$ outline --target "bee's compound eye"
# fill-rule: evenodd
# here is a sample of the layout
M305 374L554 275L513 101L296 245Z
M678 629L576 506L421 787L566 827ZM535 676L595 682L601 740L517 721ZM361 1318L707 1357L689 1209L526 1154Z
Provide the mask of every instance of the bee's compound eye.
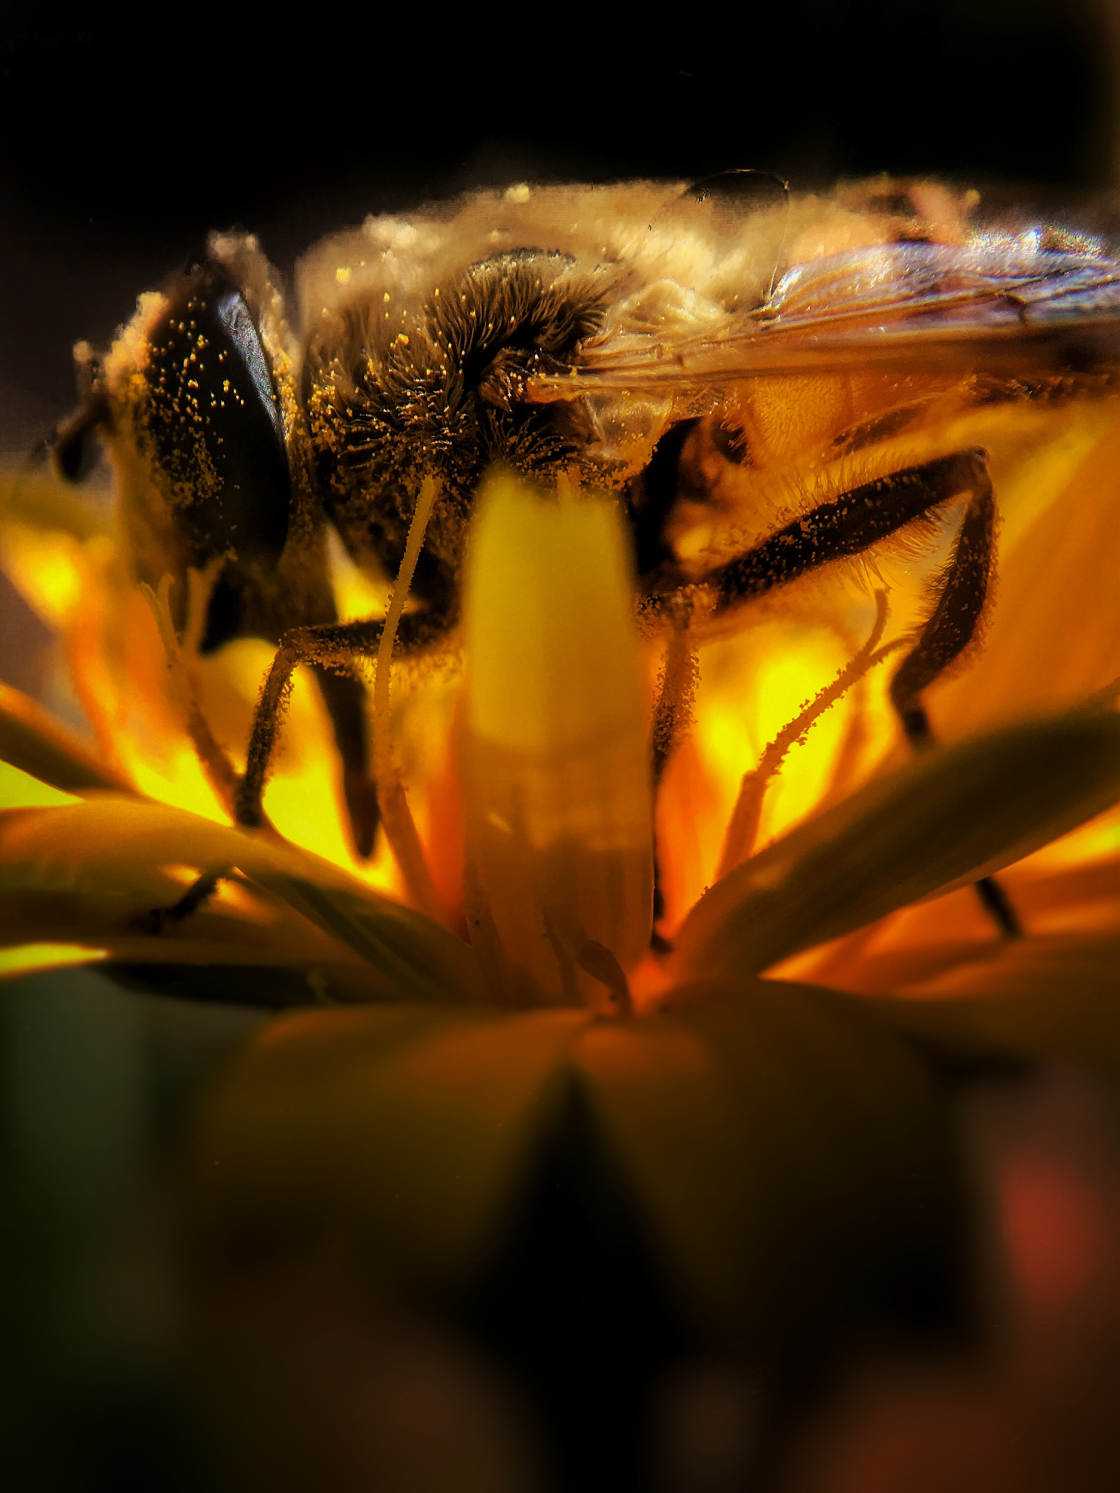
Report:
M229 343L241 370L248 375L256 400L255 408L262 410L272 427L277 442L283 445L283 431L276 392L259 333L242 292L230 289L218 295L214 308L216 320L228 335Z
M222 265L209 261L194 266L172 290L147 332L143 396L133 414L138 442L173 517L186 564L203 564L216 555L233 554L239 562L275 563L285 545L291 502L291 480L275 378L259 330L244 294Z

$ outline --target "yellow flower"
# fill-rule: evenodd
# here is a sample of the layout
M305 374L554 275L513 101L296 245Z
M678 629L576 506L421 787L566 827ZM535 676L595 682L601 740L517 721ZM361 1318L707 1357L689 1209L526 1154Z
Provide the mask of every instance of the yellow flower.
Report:
M913 1036L958 1055L1120 1059L1118 841L1108 810L1120 797L1120 721L1105 687L1120 669L1107 577L1056 595L1053 570L1031 568L1070 528L1060 492L1013 532L1002 585L1015 602L1011 636L999 611L976 667L945 686L936 718L950 744L912 759L896 749L875 659L885 609L865 600L842 626L811 607L786 625L796 651L763 659L759 631L706 650L696 735L670 767L655 807L648 745L657 653L636 631L622 536L611 504L570 494L548 502L503 478L479 499L465 606L463 662L380 680L375 711L386 844L371 869L352 862L327 795L329 750L313 701L297 699L266 808L281 837L232 829L181 723L196 708L219 741L242 742L267 649L240 643L204 663L169 633L165 599L149 608L121 579L106 535L44 545L44 504L6 524L7 563L61 626L102 747L91 754L10 689L4 693L0 753L10 763L0 824L0 935L8 972L93 957L157 990L278 1007L313 1006L264 1027L206 1110L197 1142L196 1225L222 1239L249 1223L282 1234L314 1218L355 1237L380 1278L424 1295L467 1283L496 1247L539 1153L574 1128L610 1168L687 1307L731 1332L787 1329L794 1307L815 1312L838 1281L900 1255L900 1241L958 1227L957 1173L943 1096ZM969 884L998 871L1029 933L1009 943L984 921ZM156 933L143 914L172 903L201 871L238 873L190 918ZM651 953L655 842L667 901L668 952ZM754 733L758 769L741 782L743 733ZM684 700L691 662L682 650L669 661ZM1054 647L1059 609L1077 645ZM803 699L824 686L832 713ZM1098 546L1118 547L1102 519Z

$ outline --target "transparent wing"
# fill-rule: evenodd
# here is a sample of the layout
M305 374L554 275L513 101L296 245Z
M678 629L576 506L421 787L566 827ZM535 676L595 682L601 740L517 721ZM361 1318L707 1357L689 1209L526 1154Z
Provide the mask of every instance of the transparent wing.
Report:
M583 349L575 368L533 379L528 397L536 401L563 399L607 389L695 388L785 372L836 371L893 363L997 366L1011 357L1020 366L1026 356L1055 367L1120 360L1120 261L1100 252L1042 248L1027 235L982 237L963 246L920 242L887 243L801 263L787 271L763 305L730 313L721 329L664 336L656 332L625 332Z

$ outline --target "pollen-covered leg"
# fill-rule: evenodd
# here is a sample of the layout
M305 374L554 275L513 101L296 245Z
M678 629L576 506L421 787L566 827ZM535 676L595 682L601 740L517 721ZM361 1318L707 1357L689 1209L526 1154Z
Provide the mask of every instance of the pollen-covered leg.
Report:
M934 609L924 625L916 643L903 660L890 683L891 700L909 739L917 748L932 743L933 735L927 712L921 702L921 693L958 658L975 636L989 590L994 551L995 500L985 462L976 454L968 505ZM1020 936L1023 930L1017 913L1001 884L989 876L976 883L977 896L1002 933L1010 938Z
M344 765L344 792L359 854L371 850L378 817L376 790L369 774L361 683L345 672L355 658L376 656L384 627L381 619L300 627L289 632L283 638L267 674L254 716L245 772L238 786L235 801L235 822L247 828L258 828L263 821L263 793L296 667L310 665L317 673ZM198 878L175 905L150 912L148 924L157 928L191 915L211 895L226 873L210 872ZM434 642L449 627L450 617L424 613L406 613L400 620L397 643L407 653ZM368 850L361 848L368 838Z
M376 791L372 778L366 712L366 690L361 680L350 674L339 673L322 665L315 665L314 670L319 688L331 725L342 768L342 788L355 852L364 859L372 854L380 817Z
M384 628L381 618L296 628L285 634L267 674L254 717L244 774L236 798L236 822L255 828L261 821L263 791L296 667L310 664L318 675L343 760L347 801L360 854L362 839L368 834L370 848L376 825L376 799L366 770L367 754L359 684L346 672L354 659L376 657ZM447 631L450 617L422 612L401 616L396 644L405 654L426 647ZM360 774L363 788L355 779Z
M933 609L914 645L902 661L891 682L891 698L908 738L917 746L933 739L928 717L919 697L959 656L974 637L987 597L993 562L995 507L991 482L982 456L974 452L962 477L968 476L970 494L967 509ZM959 485L952 492L940 494L937 503L960 493Z
M932 741L930 726L920 696L957 659L973 638L984 607L992 565L995 505L984 451L971 448L887 475L820 505L750 549L692 581L694 592L710 596L717 617L838 559L857 556L923 516L967 495L965 516L932 612L892 680L890 697L908 737L917 747ZM684 578L662 573L646 605L646 615L673 620L689 587ZM978 884L978 894L1004 935L1018 934L1019 922L1000 887L988 879Z

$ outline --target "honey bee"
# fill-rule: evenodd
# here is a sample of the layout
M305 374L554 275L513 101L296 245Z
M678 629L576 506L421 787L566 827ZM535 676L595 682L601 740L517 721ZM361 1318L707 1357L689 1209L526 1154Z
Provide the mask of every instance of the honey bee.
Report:
M382 620L337 620L324 555L330 527L360 567L396 574L423 484L439 483L396 646L410 652L435 644L458 620L461 561L482 473L502 462L547 487L562 475L617 496L631 530L641 615L654 627L732 624L753 601L952 509L960 520L929 606L893 675L889 692L903 732L919 746L931 734L922 694L966 649L980 622L992 570L996 508L986 452L955 435L968 411L1015 402L1049 407L1117 389L1120 265L1097 239L1050 226L995 227L977 222L977 194L884 179L817 196L782 193L744 207L710 186L515 187L400 216L377 216L316 246L300 264L294 328L273 270L250 235L213 235L204 256L157 294L149 294L104 357L82 354L87 397L57 441L58 465L73 475L91 432L100 435L114 463L136 574L154 584L163 573L216 567L200 646L254 634L278 645L255 720L235 812L255 825L284 694L297 664L315 667L337 740L356 847L368 855L376 828L361 680L348 664L378 649ZM732 551L694 542L707 517L732 513L739 538Z

